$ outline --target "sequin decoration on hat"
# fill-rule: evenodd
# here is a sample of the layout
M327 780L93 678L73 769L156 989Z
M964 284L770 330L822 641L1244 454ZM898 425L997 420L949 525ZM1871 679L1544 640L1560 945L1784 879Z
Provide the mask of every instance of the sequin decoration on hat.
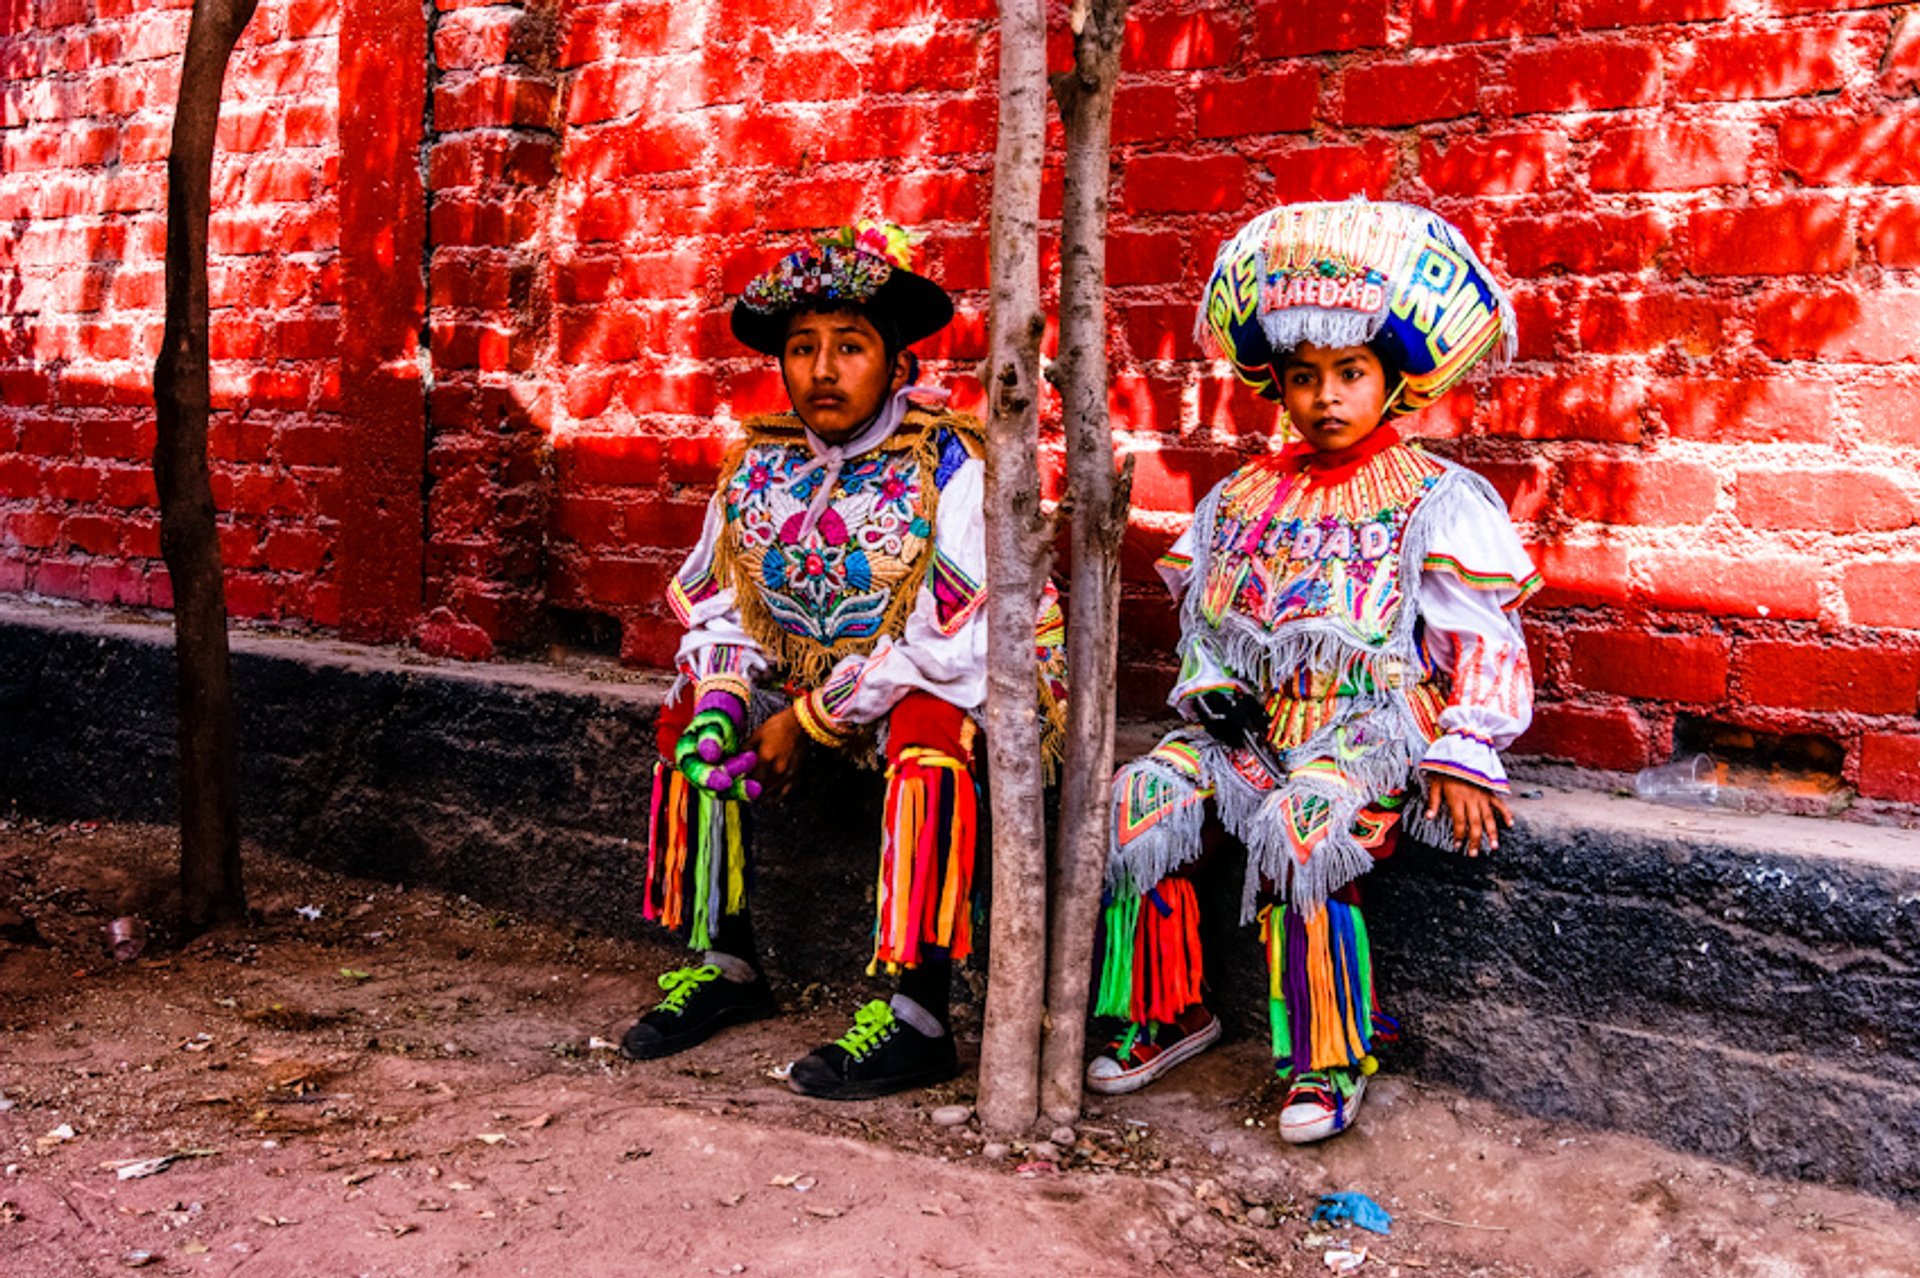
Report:
M1280 205L1248 223L1221 247L1205 291L1195 331L1233 364L1238 377L1268 399L1280 399L1278 361L1302 343L1336 347L1371 343L1387 347L1406 378L1387 415L1407 414L1432 404L1478 366L1499 367L1514 358L1517 333L1511 302L1455 227L1433 212L1414 205L1357 200Z

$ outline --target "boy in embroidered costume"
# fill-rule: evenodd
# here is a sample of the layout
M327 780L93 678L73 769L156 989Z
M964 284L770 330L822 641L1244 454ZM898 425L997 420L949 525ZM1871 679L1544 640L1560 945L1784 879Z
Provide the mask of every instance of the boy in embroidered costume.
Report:
M1118 773L1096 1014L1120 1018L1125 1028L1088 1070L1088 1086L1104 1094L1133 1091L1216 1040L1221 1025L1204 1006L1196 898L1189 878L1209 814L1247 849L1242 921L1258 918L1267 956L1273 1053L1287 1092L1280 1133L1294 1144L1326 1138L1351 1124L1374 1066L1373 1044L1395 1030L1377 1003L1356 878L1390 852L1401 827L1428 843L1492 849L1510 818L1499 751L1525 730L1531 715L1531 675L1514 609L1540 584L1496 493L1481 477L1402 442L1388 420L1434 402L1479 363L1510 360L1515 342L1511 305L1454 228L1423 208L1358 201L1281 206L1254 220L1221 248L1205 296L1199 327L1250 386L1282 404L1299 440L1240 468L1200 501L1191 525L1157 566L1181 605L1180 674L1170 700L1189 723Z
M863 222L828 235L751 282L730 315L736 338L779 360L793 412L752 419L723 463L700 540L670 585L670 603L687 631L676 656L684 691L661 715L647 867L647 917L686 931L701 961L659 978L667 997L624 1035L623 1050L638 1059L673 1055L726 1026L772 1014L775 1005L759 968L748 910L744 802L785 792L812 745L872 757L882 728L887 781L872 968L900 974L898 994L862 1007L849 1034L794 1063L789 1081L796 1092L834 1098L868 1097L943 1080L957 1069L947 1022L951 965L972 948L971 888L977 820L973 717L985 697L985 571L982 439L977 420L936 407L946 393L916 386L917 360L906 348L944 327L954 312L945 291L913 270L909 239L900 228ZM1052 694L1063 666L1057 604L1041 638Z

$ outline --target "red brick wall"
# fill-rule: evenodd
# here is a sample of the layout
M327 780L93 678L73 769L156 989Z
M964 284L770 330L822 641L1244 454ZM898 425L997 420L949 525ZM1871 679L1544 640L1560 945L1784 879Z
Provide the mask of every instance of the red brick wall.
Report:
M1849 780L1870 798L1918 801L1920 618L1920 15L1909 7L1788 0L1530 0L1502 7L1413 0L1222 5L1140 3L1117 108L1112 248L1114 407L1138 466L1122 686L1145 705L1165 686L1172 620L1146 569L1204 487L1267 437L1275 414L1197 360L1191 305L1221 236L1273 201L1364 193L1432 203L1460 223L1515 292L1523 329L1521 366L1413 422L1501 486L1553 583L1531 614L1542 696L1533 752L1624 770L1667 756L1677 715L1839 742ZM925 228L931 270L959 292L960 319L931 352L967 402L982 343L994 60L991 0L761 0L757 3L443 4L421 32L388 0L266 0L235 66L216 190L216 442L235 613L331 626L476 657L540 637L547 604L616 618L627 660L662 663L674 638L658 592L690 536L726 423L782 402L776 377L726 338L725 303L756 265L808 228L878 211ZM183 11L125 0L0 0L0 224L0 590L164 605L146 463L151 430L145 385L159 325L160 183Z

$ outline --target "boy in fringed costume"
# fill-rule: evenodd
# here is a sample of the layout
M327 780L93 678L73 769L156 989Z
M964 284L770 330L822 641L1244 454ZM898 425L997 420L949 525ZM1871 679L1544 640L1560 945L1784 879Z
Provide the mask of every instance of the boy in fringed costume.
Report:
M1511 360L1515 342L1511 305L1453 226L1417 206L1359 201L1278 206L1243 228L1219 250L1198 326L1246 383L1281 405L1297 440L1242 467L1210 491L1158 568L1180 604L1180 672L1170 700L1188 723L1118 773L1096 1013L1125 1023L1088 1072L1089 1087L1104 1094L1133 1091L1216 1040L1221 1025L1202 1003L1203 971L1192 870L1210 817L1247 850L1241 921L1258 921L1266 953L1273 1055L1286 1092L1280 1134L1294 1144L1323 1139L1351 1125L1375 1063L1373 1046L1396 1029L1377 1000L1357 878L1391 850L1400 831L1475 855L1510 821L1500 751L1527 728L1531 712L1531 674L1514 610L1540 583L1496 493L1481 477L1401 441L1390 420L1435 402L1473 368Z
M623 1036L623 1051L641 1060L679 1053L724 1027L771 1015L776 1007L758 961L749 912L748 803L780 797L811 747L841 750L887 769L871 972L898 973L898 994L861 1008L849 1033L793 1063L788 1082L799 1093L841 1099L877 1096L950 1078L957 1068L948 1018L951 967L972 949L972 877L979 821L975 715L985 700L986 647L982 437L978 421L940 407L946 392L915 386L918 364L908 347L945 327L954 311L944 290L912 269L911 243L900 227L860 222L789 255L749 284L731 312L731 331L744 345L778 359L793 411L751 419L723 463L701 537L670 585L670 603L686 632L677 652L679 694L662 713L647 856L646 914L687 934L698 961L658 978L666 997ZM1050 597L1041 625L1043 719L1058 728L1062 637L1058 604Z

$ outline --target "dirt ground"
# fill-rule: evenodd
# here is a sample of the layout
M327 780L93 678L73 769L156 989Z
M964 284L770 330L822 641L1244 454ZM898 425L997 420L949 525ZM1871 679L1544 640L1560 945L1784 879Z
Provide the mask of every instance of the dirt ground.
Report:
M973 1101L973 1076L931 1092L850 1107L792 1096L772 1071L841 1030L866 991L857 981L787 988L787 1018L734 1031L672 1062L627 1063L609 1050L674 952L529 920L440 893L330 876L278 857L250 852L246 869L256 925L179 945L159 924L140 958L115 962L102 946L105 924L123 914L164 921L173 868L171 831L143 826L43 825L16 817L0 820L0 1272L8 1278L120 1274L357 1275L1034 1275L1330 1274L1364 1248L1359 1275L1848 1275L1914 1275L1920 1223L1882 1200L1758 1178L1629 1139L1516 1116L1476 1099L1382 1073L1355 1131L1322 1148L1287 1149L1271 1133L1260 1043L1232 1042L1137 1096L1098 1105L1057 1148L993 1147L974 1124L935 1126L934 1109ZM1336 1189L1367 1192L1394 1215L1387 1237L1311 1223L1314 1199ZM962 1056L977 1053L978 1019L961 1013Z

